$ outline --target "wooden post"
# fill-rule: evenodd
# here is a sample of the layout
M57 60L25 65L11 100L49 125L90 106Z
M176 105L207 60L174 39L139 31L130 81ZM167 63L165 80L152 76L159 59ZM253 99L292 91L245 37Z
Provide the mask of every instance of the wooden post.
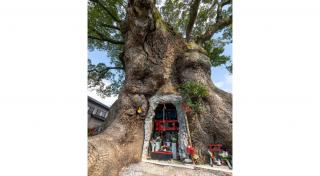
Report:
M189 128L188 120L186 114L184 116L187 130L188 138L189 145L193 146L192 145L192 142L190 133ZM195 162L192 156L191 157L192 163L195 164Z

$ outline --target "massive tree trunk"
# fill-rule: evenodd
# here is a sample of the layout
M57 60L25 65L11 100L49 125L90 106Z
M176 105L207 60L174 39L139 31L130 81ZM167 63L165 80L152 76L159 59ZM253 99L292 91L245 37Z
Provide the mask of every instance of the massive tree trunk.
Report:
M111 108L108 118L110 123L104 132L95 136L89 138L88 161L88 170L90 176L110 176L117 175L122 167L141 160L142 149L144 137L144 122L148 109L148 99L154 95L179 94L177 89L178 85L187 81L194 81L202 83L208 88L209 94L204 100L202 105L204 110L199 113L188 113L187 117L190 129L192 144L196 149L200 149L204 153L207 149L209 143L221 143L230 149L232 145L232 101L231 94L225 92L217 88L213 83L211 79L210 62L203 49L194 43L188 43L168 25L163 22L159 13L154 4L153 0L130 0L128 4L126 21L121 26L125 41L123 60L125 68L125 81L117 100ZM137 113L137 107L141 107L143 113ZM198 162L204 162L203 157Z

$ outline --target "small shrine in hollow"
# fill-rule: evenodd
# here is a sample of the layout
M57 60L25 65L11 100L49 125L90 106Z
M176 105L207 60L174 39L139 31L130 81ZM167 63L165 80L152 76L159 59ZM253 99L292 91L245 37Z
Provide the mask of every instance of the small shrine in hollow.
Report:
M186 121L186 116L181 106L182 97L174 94L168 95L155 95L149 99L149 103L150 107L147 116L145 120L145 134L143 150L142 159L165 160L170 160L172 159L181 161L188 157L186 153L186 148L189 144L187 143L189 138Z

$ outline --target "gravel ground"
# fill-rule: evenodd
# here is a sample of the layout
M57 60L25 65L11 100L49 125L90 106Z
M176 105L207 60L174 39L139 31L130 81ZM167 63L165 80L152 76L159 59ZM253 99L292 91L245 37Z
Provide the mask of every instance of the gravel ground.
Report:
M196 169L198 170L192 169L175 167L171 166L165 166L149 163L143 162L139 162L141 163L132 164L122 169L119 175L122 176L232 176L232 174L219 171L215 171L202 169Z

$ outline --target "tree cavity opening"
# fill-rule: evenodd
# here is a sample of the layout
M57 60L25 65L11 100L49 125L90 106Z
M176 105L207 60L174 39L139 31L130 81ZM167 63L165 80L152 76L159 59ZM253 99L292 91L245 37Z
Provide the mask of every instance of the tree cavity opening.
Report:
M183 160L187 157L186 152L186 148L188 144L188 133L186 125L185 113L181 107L182 97L173 94L169 95L162 95L164 96L156 95L149 99L149 109L145 123L144 130L145 134L143 150L142 156L142 160L152 159L153 160Z

